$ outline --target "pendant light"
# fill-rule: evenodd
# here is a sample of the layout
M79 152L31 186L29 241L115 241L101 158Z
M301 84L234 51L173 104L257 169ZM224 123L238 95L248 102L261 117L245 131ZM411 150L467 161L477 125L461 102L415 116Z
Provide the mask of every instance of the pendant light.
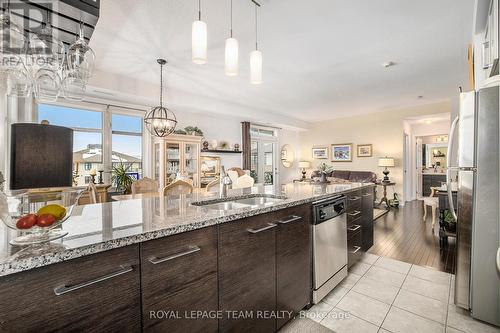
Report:
M163 59L157 59L158 65L159 63L161 68L160 77L160 105L152 108L148 113L144 119L145 126L152 135L159 137L163 137L167 136L172 133L175 129L177 122L175 114L171 111L163 106L163 97L162 93L163 89L163 66L168 62Z
M233 36L232 22L233 6L233 2L234 1L230 0L230 20L231 24L230 29L230 38L226 39L225 44L225 74L228 76L236 76L238 73L238 42Z
M201 0L198 0L198 20L194 21L192 25L192 61L196 64L205 64L207 61L207 24L201 20Z
M255 50L250 53L250 83L253 84L258 85L262 83L262 52L258 50L258 32L257 28L258 28L257 20L258 8L261 5L256 2L252 0L255 5Z

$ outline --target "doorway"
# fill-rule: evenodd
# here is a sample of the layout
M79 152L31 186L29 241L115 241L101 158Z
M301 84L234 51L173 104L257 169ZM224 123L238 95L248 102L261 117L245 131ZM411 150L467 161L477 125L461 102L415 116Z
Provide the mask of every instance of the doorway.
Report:
M251 159L250 176L255 179L255 183L262 184L268 186L278 186L278 175L277 152L278 139L277 134L277 130L271 128L251 127Z

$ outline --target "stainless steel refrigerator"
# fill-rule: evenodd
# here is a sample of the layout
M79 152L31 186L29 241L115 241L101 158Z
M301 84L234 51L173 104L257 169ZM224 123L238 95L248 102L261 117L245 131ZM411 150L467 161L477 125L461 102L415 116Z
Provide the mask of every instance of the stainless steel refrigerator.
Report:
M450 206L453 207L453 202L450 183L458 172L457 214L457 246L455 292L455 304L470 311L474 318L496 325L500 325L500 279L497 270L497 253L500 240L500 197L499 192L500 183L499 170L500 140L499 134L500 120L500 87L491 87L474 92L462 93L460 97L460 114L452 123L449 139L450 144L447 177ZM451 162L454 142L458 144L458 165ZM458 135L458 140L453 139Z

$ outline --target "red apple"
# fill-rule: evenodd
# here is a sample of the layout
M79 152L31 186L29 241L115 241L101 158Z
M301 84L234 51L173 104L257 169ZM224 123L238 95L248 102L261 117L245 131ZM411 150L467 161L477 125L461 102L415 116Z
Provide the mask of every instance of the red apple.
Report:
M56 219L53 215L49 214L43 214L39 216L38 217L36 224L40 227L47 227L52 225L56 220Z
M34 214L29 214L19 219L16 223L16 227L19 229L29 229L33 227L37 222L37 216Z

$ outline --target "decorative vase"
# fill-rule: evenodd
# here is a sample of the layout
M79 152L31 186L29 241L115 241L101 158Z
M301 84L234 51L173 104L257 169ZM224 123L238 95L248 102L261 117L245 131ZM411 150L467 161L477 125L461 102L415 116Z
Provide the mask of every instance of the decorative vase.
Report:
M324 183L327 182L327 178L325 173L320 173L320 182Z

